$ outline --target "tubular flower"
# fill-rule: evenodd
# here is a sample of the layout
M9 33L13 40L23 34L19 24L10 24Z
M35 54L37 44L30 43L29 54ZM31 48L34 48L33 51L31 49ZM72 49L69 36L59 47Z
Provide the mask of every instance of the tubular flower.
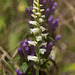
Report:
M37 42L35 41L28 41L29 44L32 45L36 46Z
M31 60L32 61L36 61L34 62L38 61L38 58L35 56L28 55L27 57L28 61Z
M42 48L38 51L42 54L44 54L46 51L47 50Z
M40 29L38 28L33 28L35 29L30 29L30 33L33 34L31 33L36 34L40 32Z
M17 75L27 75L22 73L24 72L22 72L17 69L16 70Z

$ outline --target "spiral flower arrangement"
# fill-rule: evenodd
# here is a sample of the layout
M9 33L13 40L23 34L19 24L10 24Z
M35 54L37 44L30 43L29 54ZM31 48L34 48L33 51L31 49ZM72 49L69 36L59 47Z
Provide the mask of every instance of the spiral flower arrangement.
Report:
M30 10L27 8L25 9L27 14L28 15L30 19L29 18L28 22L30 29L30 35L34 36L32 38L32 39L27 38L29 37L25 38L25 40L20 42L20 47L18 49L18 53L20 57L21 62L21 66L20 70L16 69L16 71L17 75L39 75L40 73L40 69L42 69L40 68L45 69L49 62L50 61L52 61L52 56L50 55L53 47L56 41L58 41L61 37L61 35L56 36L54 32L55 32L55 31L58 26L59 19L58 18L54 19L53 15L57 5L57 3L52 0L31 0L32 6L31 4Z

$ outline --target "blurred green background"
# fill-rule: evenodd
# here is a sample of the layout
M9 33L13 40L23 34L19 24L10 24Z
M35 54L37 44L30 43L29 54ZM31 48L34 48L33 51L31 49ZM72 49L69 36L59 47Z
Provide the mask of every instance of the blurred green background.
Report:
M25 38L29 31L29 27L27 22L28 18L25 11L25 7L30 7L30 1L32 0L0 0L0 75L16 75L15 70L15 68L19 68L18 63L17 61L12 61L17 55L17 47L19 46L19 42L25 39ZM60 20L59 25L59 26L56 31L56 35L61 34L62 36L61 40L57 42L59 43L55 45L59 46L58 47L55 54L55 58L54 59L56 60L59 70L60 71L56 74L56 71L53 65L52 65L50 74L53 75L75 75L75 1L73 0L55 0L58 4L57 8L55 12L55 17L59 17Z

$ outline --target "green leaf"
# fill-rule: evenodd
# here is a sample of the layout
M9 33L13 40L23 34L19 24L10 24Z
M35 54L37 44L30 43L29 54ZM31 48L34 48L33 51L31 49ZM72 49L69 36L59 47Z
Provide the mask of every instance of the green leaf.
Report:
M25 61L20 67L20 70L24 73L27 71L28 65Z
M15 56L17 57L13 58L13 61L17 61L21 59L20 58L19 56Z
M33 72L29 72L27 74L29 75Z
M8 69L13 72L14 68L13 64L10 64L12 63L5 61L7 60L4 60L5 66L7 66Z
M61 71L64 72L68 72L75 71L75 64L65 64L67 65L63 65L61 68Z
M55 40L51 37L48 38L53 41Z

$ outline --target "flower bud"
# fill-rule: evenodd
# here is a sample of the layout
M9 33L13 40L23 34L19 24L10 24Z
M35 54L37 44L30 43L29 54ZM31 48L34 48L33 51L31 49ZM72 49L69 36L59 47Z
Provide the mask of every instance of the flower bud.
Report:
M41 23L45 21L41 18L39 18L39 23Z
M41 18L45 18L45 15L42 15Z
M41 14L42 13L38 12L34 14L38 16L39 16L40 18Z
M48 7L45 12L46 17L50 12L50 9Z
M37 26L37 22L35 21L29 21L29 25L30 24Z
M59 35L55 38L55 42L59 40L61 37L61 35Z
M36 10L39 11L39 8L37 7L34 7L32 8Z
M44 10L45 9L40 9L40 12L43 12Z
M34 18L37 18L37 16L33 14L30 15Z

